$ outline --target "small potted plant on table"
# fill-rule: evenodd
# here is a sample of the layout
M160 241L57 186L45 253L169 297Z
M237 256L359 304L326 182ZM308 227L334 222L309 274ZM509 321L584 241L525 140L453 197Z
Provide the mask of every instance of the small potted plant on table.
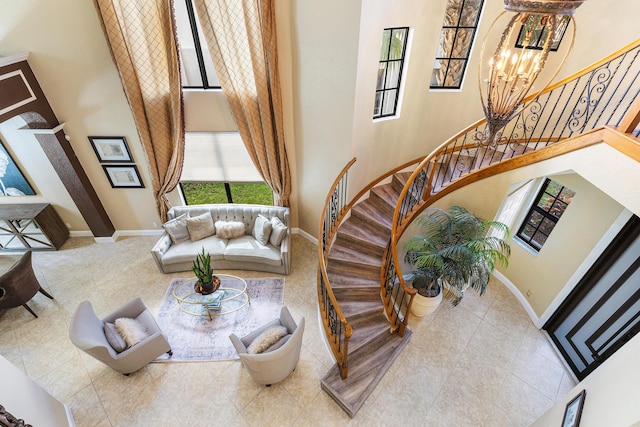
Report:
M213 269L211 265L211 261L210 254L206 253L203 246L201 254L199 253L193 263L192 269L197 279L194 288L195 291L203 295L207 295L216 291L220 286L220 279L213 274Z

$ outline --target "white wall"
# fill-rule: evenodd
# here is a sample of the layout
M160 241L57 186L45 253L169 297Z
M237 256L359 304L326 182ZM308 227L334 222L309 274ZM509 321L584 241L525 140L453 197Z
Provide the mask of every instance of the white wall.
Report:
M52 427L75 426L71 412L68 407L56 399L6 359L0 355L0 376L4 384L0 389L0 402L8 412L18 419L22 419L26 424L43 427Z
M30 52L28 61L36 76L59 121L66 123L64 130L71 137L70 142L116 229L121 230L136 230L153 228L152 222L159 222L151 189L151 183L145 158L129 106L126 100L116 68L112 61L102 29L92 2L77 0L63 0L52 2L41 0L27 0L19 2L0 2L0 56L7 56L22 52ZM132 151L146 188L142 189L112 189L86 136L125 136ZM60 213L64 221L73 224L72 231L88 230L87 226L77 219L79 215L77 208L67 205L65 192L56 193L41 186L41 197L55 205L65 205L65 209ZM50 179L50 170L26 167L24 172L30 175L34 181L45 181ZM16 138L10 144L20 144Z

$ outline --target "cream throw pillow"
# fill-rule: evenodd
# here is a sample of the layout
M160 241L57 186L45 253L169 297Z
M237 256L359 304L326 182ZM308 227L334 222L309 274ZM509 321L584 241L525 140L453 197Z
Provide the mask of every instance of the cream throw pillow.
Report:
M195 217L190 217L186 220L189 233L191 241L196 241L214 235L216 230L215 229L214 223L210 213L206 212L202 214Z
M115 329L127 345L128 348L140 342L149 335L144 325L135 319L129 318L119 318L115 320Z
M243 222L235 221L215 221L215 228L217 232L217 236L220 238L225 239L235 238L243 236L245 233L245 227Z
M272 231L272 225L270 220L262 215L258 215L255 221L253 231L253 235L257 241L266 246L269 241L270 236Z
M171 239L173 244L177 244L181 242L188 241L190 238L189 233L187 227L187 214L184 214L170 220L163 224L163 229L167 232Z
M277 217L271 217L272 230L271 235L269 239L270 243L278 248L281 245L282 241L286 235L288 231L287 226Z
M272 326L264 331L259 335L251 342L247 348L247 352L250 354L256 354L261 353L268 349L272 345L278 342L280 339L288 334L287 328L283 326Z

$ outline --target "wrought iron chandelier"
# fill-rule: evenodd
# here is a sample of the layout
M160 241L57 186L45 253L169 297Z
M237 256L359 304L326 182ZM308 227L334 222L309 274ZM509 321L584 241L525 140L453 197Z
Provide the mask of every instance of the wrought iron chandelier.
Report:
M504 0L505 9L493 23L484 41L478 75L480 92L484 113L487 120L486 131L479 137L481 143L491 146L497 145L503 137L502 132L506 125L529 104L524 100L532 92L533 86L545 66L549 53L558 43L568 26L572 25L570 44L556 69L538 91L547 86L561 69L572 47L575 34L575 23L572 14L585 0ZM499 39L498 46L492 54L488 50L488 42L497 37L494 31L498 24L505 19L509 20Z

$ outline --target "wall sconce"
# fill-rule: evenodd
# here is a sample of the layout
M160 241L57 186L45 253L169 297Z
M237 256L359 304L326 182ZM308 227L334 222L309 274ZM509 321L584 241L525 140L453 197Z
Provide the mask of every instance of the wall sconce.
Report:
M480 92L484 113L487 120L487 127L479 142L484 145L495 146L503 139L502 132L505 126L527 106L523 101L533 90L533 86L545 66L549 53L553 48L557 49L559 43L570 22L572 27L570 44L556 70L546 79L546 83L538 91L545 89L561 69L571 50L575 35L575 24L572 14L585 0L504 0L505 9L492 24L484 41L478 75ZM500 37L497 48L492 52L487 43L496 39L497 35L494 30L504 19L510 19Z

